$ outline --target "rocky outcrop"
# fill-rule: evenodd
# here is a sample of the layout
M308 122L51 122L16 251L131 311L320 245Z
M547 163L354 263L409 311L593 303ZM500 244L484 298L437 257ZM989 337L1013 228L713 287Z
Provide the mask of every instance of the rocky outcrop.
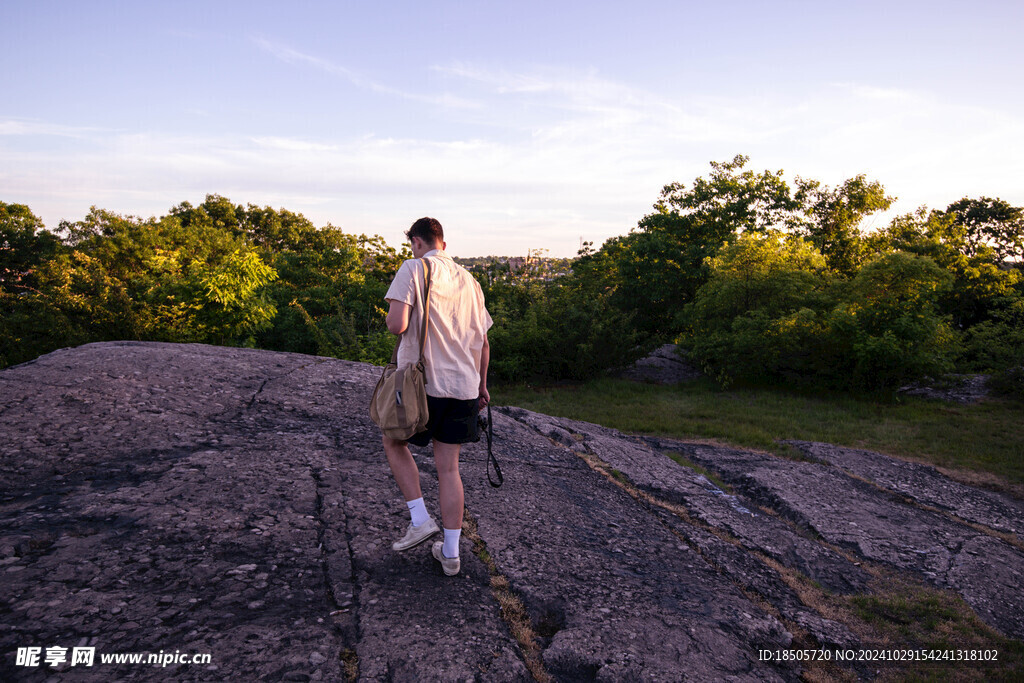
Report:
M857 647L864 635L806 599L799 587L805 582L837 596L871 592L870 563L959 594L989 623L1011 637L1022 638L1020 502L951 482L934 470L860 451L803 443L807 461L663 439L631 437L599 426L509 408L495 409L495 446L507 483L497 490L486 484L484 444L469 444L461 457L469 523L462 545L462 573L446 578L425 546L400 554L389 548L408 520L366 408L379 368L335 359L197 345L114 342L63 350L0 372L0 654L0 680L42 681L64 671L83 681L162 680L797 680L805 664L761 662L760 651L804 647ZM165 665L100 663L104 653L210 654L209 661ZM429 450L416 451L428 506L436 513L436 481ZM520 633L498 586L522 604L532 632ZM75 648L96 648L94 665L70 664ZM41 649L34 666L15 661L19 647ZM44 661L65 647L66 662Z
M975 403L990 397L989 376L984 374L952 374L939 381L928 379L901 387L897 393L934 400L965 404Z
M655 350L647 356L638 360L620 373L620 377L636 381L649 382L659 384L675 384L699 378L703 373L692 363L685 359L677 345L673 344L665 344Z

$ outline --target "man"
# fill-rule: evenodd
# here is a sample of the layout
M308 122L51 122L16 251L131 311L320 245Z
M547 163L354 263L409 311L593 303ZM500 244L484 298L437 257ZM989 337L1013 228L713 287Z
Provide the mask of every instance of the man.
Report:
M477 413L490 402L486 379L489 360L488 330L493 323L485 307L482 290L474 278L446 254L442 225L434 218L421 218L415 222L406 234L416 260L407 260L402 264L385 297L388 302L387 325L390 332L402 336L398 356L398 366L413 365L418 361L423 307L424 269L421 257L430 262L429 324L424 350L429 417L427 429L404 442L383 436L383 445L392 472L410 511L411 521L405 536L391 546L397 551L406 550L426 541L439 531L426 509L421 492L418 469L407 443L424 446L432 441L437 472L444 540L433 543L432 554L441 564L446 575L453 576L460 571L459 547L464 507L464 493L458 466L461 444L477 440Z

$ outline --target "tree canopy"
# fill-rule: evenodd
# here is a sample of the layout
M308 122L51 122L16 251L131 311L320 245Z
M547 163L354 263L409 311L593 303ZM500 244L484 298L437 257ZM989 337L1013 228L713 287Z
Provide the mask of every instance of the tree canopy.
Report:
M995 197L963 198L938 211L925 208L897 217L879 231L864 230L865 219L890 208L894 200L880 183L858 174L833 188L798 176L791 186L781 171L751 171L746 155L711 164L708 176L666 185L634 229L595 247L587 242L574 260L547 259L539 248L520 258L478 258L465 261L482 286L493 319L491 376L500 381L583 379L629 362L657 344L674 340L719 380L811 383L841 388L890 389L905 381L954 369L998 372L1012 389L1024 384L1024 287L1024 210ZM25 205L0 203L0 366L20 362L60 347L98 340L131 339L242 345L382 363L389 357L395 338L386 331L383 295L409 248L393 249L378 236L349 234L330 225L316 227L299 212L232 202L213 193L197 206L183 201L162 216L143 219L93 207L81 221L64 221L52 232Z

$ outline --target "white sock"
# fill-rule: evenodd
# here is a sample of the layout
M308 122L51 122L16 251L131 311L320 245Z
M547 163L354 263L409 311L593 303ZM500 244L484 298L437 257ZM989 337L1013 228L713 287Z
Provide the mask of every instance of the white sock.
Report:
M461 533L461 529L450 529L444 528L444 540L442 548L442 554L449 559L459 558L459 542Z
M414 527L422 526L430 517L424 503L424 499L421 497L406 503L411 515L411 520Z

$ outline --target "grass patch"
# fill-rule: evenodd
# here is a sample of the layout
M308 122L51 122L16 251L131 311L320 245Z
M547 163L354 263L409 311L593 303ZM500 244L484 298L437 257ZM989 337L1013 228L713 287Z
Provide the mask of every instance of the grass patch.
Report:
M896 595L880 596L872 595L856 596L851 599L859 617L877 627L881 627L897 636L900 641L918 643L933 641L940 625L948 624L959 616L958 610L947 601L942 600L937 594L920 593L912 595Z
M608 471L611 477L620 483L625 484L631 483L627 477L620 471L614 468L608 468Z
M896 666L885 679L924 681L1018 681L1024 672L1024 643L1004 637L982 622L966 603L956 595L927 588L910 589L900 586L874 594L853 596L849 598L854 613L883 637L882 642L868 647L883 649L906 649L930 651L951 651L952 659L930 662L903 662ZM969 661L970 653L998 652L998 661Z
M359 665L358 656L354 649L345 648L341 653L340 657L343 663L343 670L346 683L352 683L358 680L359 674Z
M697 464L690 461L680 454L675 452L666 452L665 454L676 463L692 470L708 479L712 484L722 491L728 494L734 493L731 487L727 484L715 473Z
M574 385L544 386L498 386L491 391L495 403L513 405L548 414L596 423L626 432L714 441L793 457L792 449L777 442L788 439L818 441L877 451L953 469L993 474L1019 496L1024 489L1024 436L1019 427L1024 417L1024 403L997 398L970 405L949 404L906 396L897 401L824 392L807 392L761 387L732 387L724 390L706 378L669 387L605 378Z

